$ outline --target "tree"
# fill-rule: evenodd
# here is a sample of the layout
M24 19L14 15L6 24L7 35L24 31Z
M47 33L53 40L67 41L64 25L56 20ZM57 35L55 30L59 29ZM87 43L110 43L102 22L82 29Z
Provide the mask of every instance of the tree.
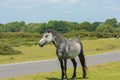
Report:
M27 26L27 28L28 32L33 33L38 32L38 28L40 27L40 23L29 23Z
M78 30L79 23L75 22L70 22L66 21L65 23L68 29L68 31L74 31Z
M4 31L7 32L19 32L23 30L21 29L25 26L25 22L23 21L19 22L13 22L4 24Z
M25 22L24 21L20 21L18 24L20 27L20 32L27 32L27 27Z
M118 23L118 27L120 28L120 23Z
M49 21L47 25L48 28L53 29L61 33L65 33L69 30L68 29L67 27L68 27L64 21Z
M96 28L96 31L101 32L113 32L114 31L114 27L113 29L112 25L108 24L104 24L99 26Z
M38 26L37 32L40 33L44 33L47 28L48 30L47 25L46 23L42 23L41 23L39 28Z
M79 25L78 29L80 30L87 31L92 31L91 23L89 22L84 22L80 24Z
M94 22L90 25L92 26L92 31L95 31L97 27L102 23L100 22Z
M107 19L105 22L105 24L109 24L113 26L114 28L118 27L117 24L117 19L115 18L111 18L113 19Z
M4 25L2 24L0 24L0 32L3 32L3 29Z

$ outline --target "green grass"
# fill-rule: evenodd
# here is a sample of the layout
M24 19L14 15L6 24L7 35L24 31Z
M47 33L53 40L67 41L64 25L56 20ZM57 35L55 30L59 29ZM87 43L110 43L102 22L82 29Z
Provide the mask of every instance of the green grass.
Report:
M115 63L110 63L99 65L88 67L88 74L87 79L82 79L82 73L81 68L78 68L77 71L77 76L75 80L120 80L120 62L113 62ZM4 79L7 80L60 80L61 74L61 72L59 71L55 72L50 72L39 74L35 74L23 76L10 78L8 79ZM68 78L70 78L72 75L72 69L68 69L67 74L68 74Z
M36 46L26 47L27 46L14 47L14 49L22 52L22 54L18 55L0 55L0 64L11 63L19 62L30 61L40 60L51 59L56 58L55 49L53 46L54 45L48 45L43 48L38 47L40 46Z
M50 45L47 45L42 48L37 45L29 46L25 46L13 47L14 49L22 52L24 54L16 55L0 55L0 64L13 63L19 62L32 61L39 60L52 59L57 58L55 51L55 47L53 45L49 44ZM120 50L120 40L118 39L96 39L92 40L82 40L84 48L84 51L85 55L91 55L105 53L105 52L118 51ZM15 43L16 45L18 44L16 43Z
M84 40L82 41L83 43L85 55L90 55L99 54L107 52L116 51L120 50L120 40L118 39L113 38L109 38L107 39L100 39L88 40Z

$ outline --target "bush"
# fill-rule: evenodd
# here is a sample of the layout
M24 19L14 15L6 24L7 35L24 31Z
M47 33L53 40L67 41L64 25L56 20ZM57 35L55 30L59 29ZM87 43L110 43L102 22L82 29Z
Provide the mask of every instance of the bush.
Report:
M1 34L0 32L0 36L1 40L3 38L37 38L42 36L42 35L37 33L35 34L22 32L13 32L15 33L7 32L2 32Z
M14 55L21 54L21 52L19 51L14 50L14 49L9 46L5 45L0 45L0 55Z
M85 37L92 38L113 38L119 36L120 34L113 32L115 33L103 32L82 32L78 31L80 32L69 32L65 34L64 35L64 36L69 38L70 37L77 36L75 37L82 38L87 38Z

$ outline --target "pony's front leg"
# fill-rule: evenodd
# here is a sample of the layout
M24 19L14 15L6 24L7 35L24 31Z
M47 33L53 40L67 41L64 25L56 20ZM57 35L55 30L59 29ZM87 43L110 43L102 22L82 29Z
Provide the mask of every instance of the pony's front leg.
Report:
M67 70L67 67L65 68L65 66L63 65L63 59L62 58L58 58L59 59L60 65L61 66L62 76L61 76L61 80L64 80L67 79L67 76L66 76L66 70ZM68 62L64 60L64 64ZM65 70L66 69L66 70Z
M60 63L62 73L61 78L61 80L64 80L64 69L63 62L62 58L58 58Z
M67 80L68 80L66 70L67 72L67 59L64 59L64 79Z

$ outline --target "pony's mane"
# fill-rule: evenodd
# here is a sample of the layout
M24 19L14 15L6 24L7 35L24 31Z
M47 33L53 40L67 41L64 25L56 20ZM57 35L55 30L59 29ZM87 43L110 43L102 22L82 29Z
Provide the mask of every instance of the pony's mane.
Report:
M54 30L50 29L47 30L48 34L50 31L53 35L54 36L60 36L60 34Z

